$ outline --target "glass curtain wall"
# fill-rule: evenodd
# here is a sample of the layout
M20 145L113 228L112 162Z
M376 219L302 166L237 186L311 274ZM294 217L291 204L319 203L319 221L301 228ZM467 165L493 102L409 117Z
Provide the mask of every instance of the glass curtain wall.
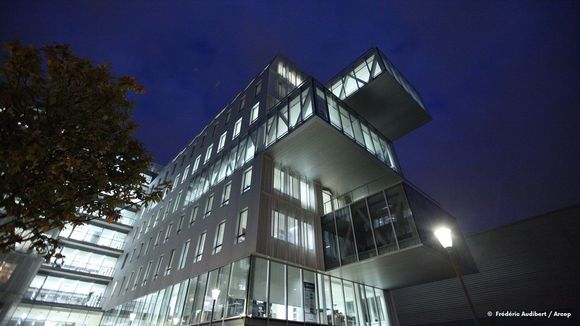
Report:
M20 304L14 311L11 317L6 320L6 326L29 325L62 325L71 326L75 325L94 326L98 326L104 313L97 311L92 311L52 306L47 306L24 304Z
M114 325L129 324L130 313L135 313L133 325L187 325L213 322L244 317L335 325L373 325L384 326L389 325L384 296L382 290L267 259L258 257L242 259L222 267L184 281L118 306L106 312L101 325ZM214 305L211 292L215 289L220 289L220 294Z
M213 314L213 321L231 318L238 318L244 315L246 308L247 287L250 268L250 258L245 258L209 272L183 281L116 307L106 312L101 325L113 325L128 324L130 313L136 313L132 325L189 325L209 322ZM212 291L215 289L220 289L220 295L213 306Z
M36 275L26 292L24 298L36 301L50 302L77 305L93 307L100 307L102 304L102 297L107 285L102 284L58 277L42 275Z
M329 88L336 96L343 100L350 96L368 83L387 71L424 110L424 106L418 94L415 90L392 64L376 49L365 54L331 82Z
M74 227L74 226L68 223L59 234L60 237L92 243L101 246L117 249L122 249L127 234L89 224L85 224Z
M253 317L334 325L389 325L384 296L382 290L341 279L258 257L252 257L252 270L250 292L250 305L248 309L248 315ZM269 274L269 278L262 277Z
M65 257L62 259L51 258L51 262L54 267L72 270L105 276L112 276L117 259L116 257L109 256L67 247L65 247L59 252Z
M419 244L420 240L415 223L414 214L411 210L403 184L400 184L363 199L325 215L321 219L323 248L326 270L330 269L385 253ZM431 208L427 211L434 212Z

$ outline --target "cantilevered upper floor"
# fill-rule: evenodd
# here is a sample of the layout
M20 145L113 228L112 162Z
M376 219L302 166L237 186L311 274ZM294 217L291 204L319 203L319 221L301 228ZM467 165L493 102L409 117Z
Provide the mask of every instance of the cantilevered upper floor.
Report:
M366 52L327 83L328 88L336 95L372 123L386 136L392 140L396 140L432 119L426 110L418 94L415 90L381 52L376 47Z

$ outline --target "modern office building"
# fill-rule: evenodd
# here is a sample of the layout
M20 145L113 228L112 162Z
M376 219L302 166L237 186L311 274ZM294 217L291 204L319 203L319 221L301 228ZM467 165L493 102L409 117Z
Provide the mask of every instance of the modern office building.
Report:
M462 272L469 273L478 271L455 220L426 195L407 181L398 162L392 142L431 120L418 94L378 49L370 49L327 83L320 83L282 56L277 56L150 182L152 187L169 180L174 185L159 203L145 207L136 213L133 228L99 225L84 228L107 228L127 235L122 247L100 248L88 230L67 241L67 249L87 252L77 265L74 253L70 253L72 268L44 265L10 320L11 325L30 325L31 302L59 301L54 293L72 292L65 303L105 311L99 325L189 325L202 324L249 325L320 324L343 325L390 325L397 323L392 304L392 289L449 278L455 275L444 250L432 234L437 225L447 225L454 230L454 243ZM67 277L83 283L77 289L68 289L70 283L54 281L51 277ZM112 257L93 267L93 255ZM85 326L94 323L77 321Z
M114 268L118 259L122 255L125 241L136 220L136 211L126 208L121 210L122 217L116 223L109 223L102 219L95 219L84 225L77 226L67 225L63 230L54 232L53 236L60 237L62 246L59 250L65 257L63 261L54 259L48 262L37 256L25 253L26 243L20 245L15 251L0 258L0 298L3 324L16 325L98 325L102 317L102 307L105 301L103 295L113 276ZM152 166L151 170L144 174L147 184L155 177L158 167Z
M318 82L282 56L276 56L159 174L151 186L170 180L174 185L160 203L142 209L115 268L113 279L104 293L104 315L101 325L186 325L212 323L233 325L281 324L388 325L392 324L390 305L391 289L450 277L454 275L443 250L432 234L435 226L443 223L454 229L462 267L466 273L476 270L455 220L428 197L405 180L391 142L430 120L419 96L380 51L372 48L325 85Z

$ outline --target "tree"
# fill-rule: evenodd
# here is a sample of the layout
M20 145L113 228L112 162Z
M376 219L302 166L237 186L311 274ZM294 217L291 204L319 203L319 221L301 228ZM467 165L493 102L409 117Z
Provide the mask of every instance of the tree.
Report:
M134 105L128 93L141 94L144 90L133 77L116 77L111 75L109 65L95 65L91 61L76 57L67 45L53 45L40 48L26 47L15 41L4 46L7 54L0 69L0 251L12 250L17 244L27 242L30 248L46 258L63 258L56 251L60 241L49 234L51 230L60 230L68 223L79 225L97 218L105 218L109 223L120 219L120 208L135 207L159 200L166 184L149 191L143 187L145 179L142 175L150 166L152 158L132 135L137 126L130 119Z

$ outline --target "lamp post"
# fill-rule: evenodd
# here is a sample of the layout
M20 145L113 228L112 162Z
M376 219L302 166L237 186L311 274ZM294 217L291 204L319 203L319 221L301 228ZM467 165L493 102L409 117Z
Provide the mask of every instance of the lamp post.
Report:
M443 227L438 227L434 232L435 236L439 241L442 246L446 249L452 266L461 284L464 293L469 304L472 315L475 325L479 326L479 323L473 303L466 287L461 274L453 258L453 254L452 245L453 245L451 228Z
M211 326L213 321L213 316L214 312L215 304L220 294L220 290L217 288L216 288L211 291L212 303L211 315L210 319L210 323L209 325Z

